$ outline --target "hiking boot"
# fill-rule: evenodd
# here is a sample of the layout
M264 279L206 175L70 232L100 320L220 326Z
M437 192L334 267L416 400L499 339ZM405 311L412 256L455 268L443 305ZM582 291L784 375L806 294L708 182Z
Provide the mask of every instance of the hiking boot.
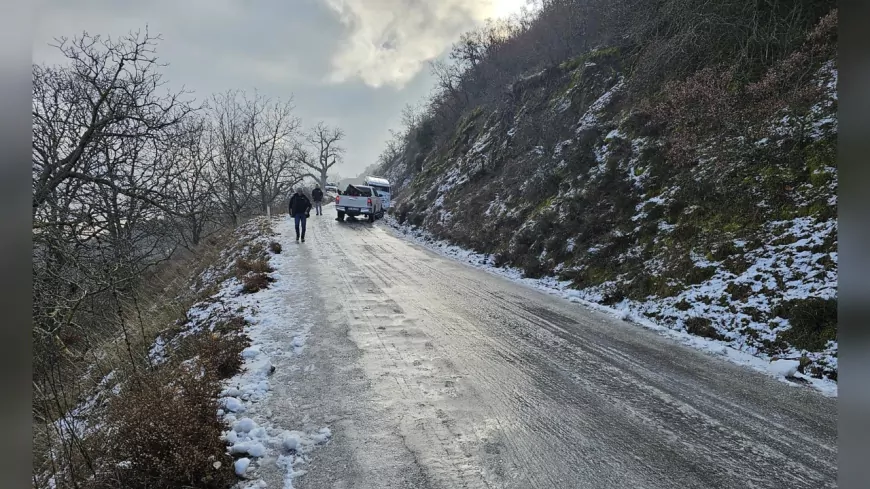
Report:
M305 241L305 238L303 237L302 236L301 240L304 244Z
M296 238L296 242L299 242L300 238L297 234Z

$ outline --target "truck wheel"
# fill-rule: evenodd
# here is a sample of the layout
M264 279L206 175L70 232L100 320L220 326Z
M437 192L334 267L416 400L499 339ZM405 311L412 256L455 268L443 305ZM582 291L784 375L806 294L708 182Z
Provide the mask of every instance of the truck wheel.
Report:
M337 214L338 221L343 222L345 218L345 212L341 211L338 211Z

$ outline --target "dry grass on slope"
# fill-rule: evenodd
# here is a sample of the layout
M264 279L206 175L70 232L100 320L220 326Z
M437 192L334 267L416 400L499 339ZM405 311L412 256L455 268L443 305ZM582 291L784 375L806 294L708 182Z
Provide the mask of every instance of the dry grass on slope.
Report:
M217 414L222 381L237 374L242 364L241 352L250 343L242 331L246 323L237 311L221 310L219 317L210 317L212 328L190 328L203 319L193 317L194 305L210 304L218 300L212 297L223 282L245 276L264 275L270 270L264 238L272 234L267 220L256 219L236 231L210 237L196 253L162 264L130 303L125 303L126 334L103 342L68 371L78 371L80 382L57 382L51 395L35 395L34 402L41 402L41 412L52 413L52 418L34 421L34 487L126 488L226 488L237 482L232 459L220 437L224 428ZM76 379L68 373L66 379Z

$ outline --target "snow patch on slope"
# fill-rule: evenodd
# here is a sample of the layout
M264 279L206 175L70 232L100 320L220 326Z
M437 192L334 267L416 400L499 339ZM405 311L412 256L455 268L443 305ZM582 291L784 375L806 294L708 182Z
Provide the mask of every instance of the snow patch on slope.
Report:
M621 91L624 85L624 81L621 77L618 82L593 103L579 121L576 131L578 133L584 130L591 129L598 127L600 123L599 116L609 104L615 95Z

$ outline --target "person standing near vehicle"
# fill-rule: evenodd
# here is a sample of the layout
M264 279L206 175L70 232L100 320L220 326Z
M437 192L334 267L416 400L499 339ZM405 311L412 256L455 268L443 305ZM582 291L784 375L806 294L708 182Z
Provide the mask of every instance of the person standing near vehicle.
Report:
M296 189L296 193L292 195L289 201L289 215L294 218L295 229L296 233L296 241L300 241L300 223L301 225L301 241L305 243L306 222L312 207L311 203L308 198L304 195L302 187Z
M316 212L316 215L321 216L322 214L322 206L323 192L317 185L312 192L312 196L314 203L314 208Z

